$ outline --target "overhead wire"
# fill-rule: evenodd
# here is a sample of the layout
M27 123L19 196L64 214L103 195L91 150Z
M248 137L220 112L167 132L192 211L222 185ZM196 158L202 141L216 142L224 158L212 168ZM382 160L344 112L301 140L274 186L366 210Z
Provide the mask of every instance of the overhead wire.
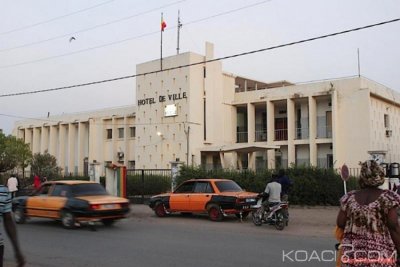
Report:
M4 94L0 95L1 98L4 97L16 96L49 92L57 91L92 85L110 82L138 77L163 72L194 66L224 60L243 56L286 47L304 43L327 38L348 33L362 30L400 21L400 18L390 20L381 22L364 26L341 31L319 36L300 40L278 45L240 53L208 60L201 61L160 70L158 70L142 73L119 77L97 81L60 87L54 88L37 90L24 92Z
M15 50L21 48L27 47L55 40L71 36L81 33L89 31L116 23L127 20L147 14L170 6L178 4L182 2L189 1L187 0L180 0L172 3L161 6L138 13L125 17L104 23L95 25L91 27L72 32L60 35L46 39L38 41L28 43L8 48L0 49L0 53ZM58 55L60 56L51 57L49 58L54 58L64 56L66 55ZM98 46L91 49L96 49L104 46ZM87 49L79 51L82 52L87 51ZM106 46L114 44L114 42L107 45ZM126 40L121 40L122 43ZM71 55L77 53L70 53ZM13 66L19 66L18 65L10 65ZM137 38L143 37L142 35ZM154 35L154 32L150 33ZM43 59L47 61L47 58ZM34 63L39 61L33 61ZM147 34L143 36L147 36Z
M159 30L130 37L120 40L108 43L101 45L91 47L75 51L62 54L39 59L28 61L12 64L0 66L0 69L4 69L34 63L46 61L58 58L81 53L97 49L114 45L141 38L152 35L159 34ZM226 15L246 9L252 7L257 6L273 0L263 0L265 1L258 2L250 5L242 6L242 7L219 13L206 17L188 22L183 24L184 26L204 21L210 19L216 18L217 17ZM163 31L170 31L176 28L178 26L171 26ZM64 37L68 35L62 36ZM187 0L182 0L185 1Z
M74 12L68 13L61 16L56 17L46 20L32 24L24 26L10 30L2 32L0 32L0 35L4 35L16 32L21 31L51 22L58 20L80 13L108 4L115 1L116 0L109 0L89 7L78 10Z

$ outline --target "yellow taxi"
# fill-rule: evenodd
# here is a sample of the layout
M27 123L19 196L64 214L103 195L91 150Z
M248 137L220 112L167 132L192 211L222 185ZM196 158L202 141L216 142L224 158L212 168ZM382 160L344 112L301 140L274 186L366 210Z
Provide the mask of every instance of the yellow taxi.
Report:
M95 182L75 180L64 180L60 181L52 181L44 183L33 195L14 198L12 204L16 223L24 223L28 217L39 217L60 220L63 226L69 229L74 228L82 222L88 222L101 221L104 225L109 226L113 224L116 220L126 217L129 211L129 201L124 198L109 195L105 189L101 184Z
M257 193L247 192L240 187L236 182L228 179L191 179L180 184L174 192L153 196L150 200L149 206L154 210L155 214L159 217L163 217L173 212L190 213L204 213L208 214L210 220L215 221L220 221L227 215L233 214L240 218L244 218L248 216L249 212L253 210L252 206L256 204Z

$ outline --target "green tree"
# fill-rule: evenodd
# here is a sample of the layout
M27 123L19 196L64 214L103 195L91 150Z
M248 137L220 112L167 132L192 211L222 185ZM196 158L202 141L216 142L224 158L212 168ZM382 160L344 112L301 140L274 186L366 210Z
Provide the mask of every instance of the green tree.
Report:
M31 162L30 162L32 173L35 174L39 175L41 177L51 177L53 178L58 176L61 170L61 168L57 166L57 161L55 157L53 155L49 154L47 150L42 154L40 153L35 153L32 158Z
M24 169L29 164L31 157L32 159L32 154L28 144L25 144L23 140L10 135L7 136L0 132L0 172L4 172L12 170L16 168L20 168Z

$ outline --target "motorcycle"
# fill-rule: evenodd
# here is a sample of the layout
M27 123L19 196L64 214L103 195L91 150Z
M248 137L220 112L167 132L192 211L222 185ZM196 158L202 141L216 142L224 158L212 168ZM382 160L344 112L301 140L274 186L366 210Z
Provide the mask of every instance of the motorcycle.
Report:
M252 213L252 218L253 222L256 226L260 226L264 224L274 225L277 230L283 230L288 224L289 219L288 206L288 202L281 202L271 206L263 204L265 196L261 195L258 200L257 204L254 208L256 209Z

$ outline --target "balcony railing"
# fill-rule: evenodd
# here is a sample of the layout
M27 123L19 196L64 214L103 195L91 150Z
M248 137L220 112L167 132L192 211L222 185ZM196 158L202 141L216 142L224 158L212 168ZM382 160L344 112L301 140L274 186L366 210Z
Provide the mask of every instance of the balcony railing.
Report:
M317 138L332 138L332 126L322 125L324 126L318 126L317 131Z
M300 158L296 159L296 166L310 166L310 159L308 158Z
M288 138L288 130L286 129L277 129L279 130L275 130L275 141L280 141L289 139Z
M302 128L296 128L295 131L296 131L295 135L295 139L308 139L309 137L309 129L304 127Z
M248 133L247 131L243 132L239 132L238 130L237 135L237 143L247 143L248 141Z
M255 140L256 142L267 141L267 131L266 129L264 130L259 130L257 131L256 129L255 136Z

